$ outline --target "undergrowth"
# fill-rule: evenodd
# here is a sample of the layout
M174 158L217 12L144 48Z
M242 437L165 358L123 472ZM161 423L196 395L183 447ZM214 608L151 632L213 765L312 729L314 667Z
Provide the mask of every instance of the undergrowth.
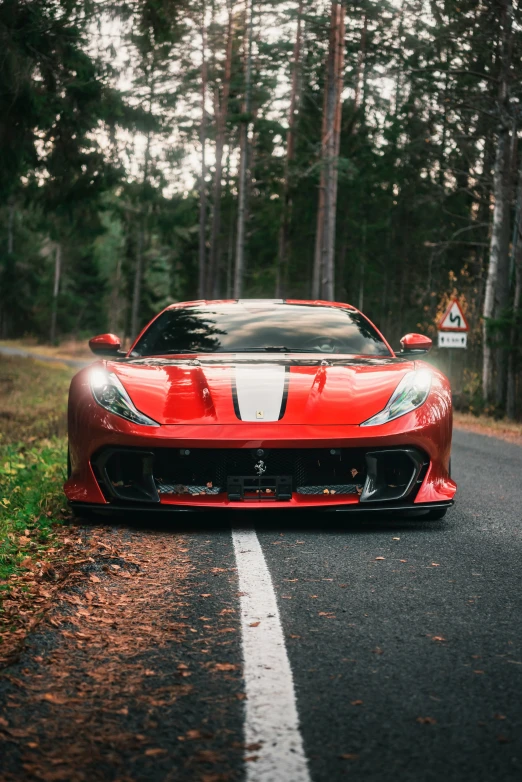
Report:
M52 541L54 526L63 520L66 508L63 486L66 469L66 410L68 386L76 370L23 358L2 356L0 358L0 596L8 591L8 580L28 557L32 559L45 559L45 553Z
M0 590L6 589L5 581L27 556L37 556L43 553L51 538L53 526L59 522L64 510L63 483L65 479L66 441L63 437L38 442L29 447L22 444L11 444L0 448Z

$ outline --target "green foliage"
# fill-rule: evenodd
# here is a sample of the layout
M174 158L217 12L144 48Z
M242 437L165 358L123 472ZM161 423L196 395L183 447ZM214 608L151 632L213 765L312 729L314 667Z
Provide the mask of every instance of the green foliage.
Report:
M65 438L53 438L28 447L24 444L12 444L0 447L0 592L8 587L1 582L7 579L27 556L34 558L45 556L45 551L52 539L53 526L61 521L64 515L60 512L64 502L62 485L65 479L66 447Z
M45 549L52 541L52 527L64 518L61 510L64 506L63 485L66 475L66 407L68 386L74 371L59 364L45 364L27 359L2 356L0 364L0 419L2 423L2 434L0 438L0 581L6 579L27 556L40 559L45 557Z

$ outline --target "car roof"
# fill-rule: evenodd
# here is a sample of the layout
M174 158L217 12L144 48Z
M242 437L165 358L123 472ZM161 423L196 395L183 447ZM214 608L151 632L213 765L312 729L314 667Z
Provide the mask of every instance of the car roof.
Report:
M347 303L319 300L283 299L272 299L266 298L246 299L243 298L239 299L224 299L212 300L204 299L174 303L165 309L174 309L182 307L188 307L206 305L226 305L250 306L287 304L294 305L333 307L347 309L357 312L357 308Z

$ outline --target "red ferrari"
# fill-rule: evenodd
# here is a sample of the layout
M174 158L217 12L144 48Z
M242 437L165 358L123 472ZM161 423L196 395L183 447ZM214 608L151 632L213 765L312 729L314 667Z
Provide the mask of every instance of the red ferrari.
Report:
M196 301L169 306L148 324L126 354L120 351L120 340L111 333L95 337L88 344L101 359L78 373L71 382L68 413L69 441L67 496L74 510L166 510L310 508L338 511L424 511L424 517L440 519L452 503L457 486L450 476L452 408L450 384L442 373L419 358L431 348L431 339L412 333L403 338L398 356L377 329L359 310L345 303L288 300Z

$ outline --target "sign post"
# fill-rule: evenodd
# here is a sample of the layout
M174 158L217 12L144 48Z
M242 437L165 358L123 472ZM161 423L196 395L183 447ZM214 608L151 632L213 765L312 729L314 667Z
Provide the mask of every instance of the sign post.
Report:
M469 330L469 326L457 298L453 298L450 302L441 320L438 325L438 348L456 348L467 349L467 334ZM448 376L452 381L452 362L453 350L449 350L449 355Z
M450 302L438 326L438 348L467 348L467 334L469 327L461 307L457 299L453 298Z

